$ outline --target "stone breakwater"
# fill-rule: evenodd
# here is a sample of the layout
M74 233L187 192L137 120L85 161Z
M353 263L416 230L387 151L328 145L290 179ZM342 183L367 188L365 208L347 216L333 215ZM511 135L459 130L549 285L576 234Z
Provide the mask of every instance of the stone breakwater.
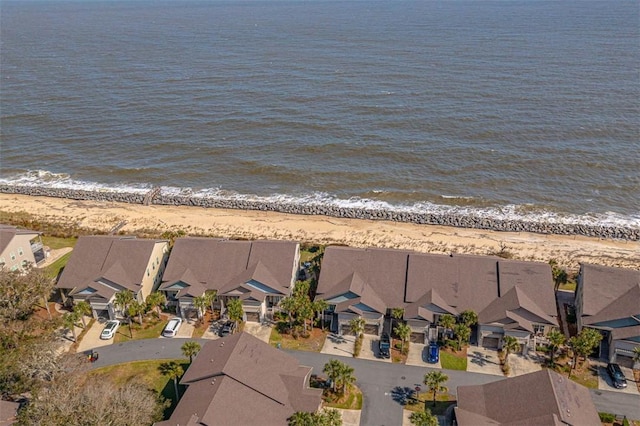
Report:
M66 189L11 185L0 185L0 193L53 197L80 200L103 201L137 204L146 204L246 210L268 211L301 215L318 215L342 218L373 220L383 220L410 223L480 229L509 232L527 232L543 234L568 235L577 235L609 239L640 241L640 229L611 226L535 222L515 220L492 219L469 215L401 212L374 209L348 208L326 205L300 205L289 203L213 198L206 198L164 194L156 188L146 194L136 193Z

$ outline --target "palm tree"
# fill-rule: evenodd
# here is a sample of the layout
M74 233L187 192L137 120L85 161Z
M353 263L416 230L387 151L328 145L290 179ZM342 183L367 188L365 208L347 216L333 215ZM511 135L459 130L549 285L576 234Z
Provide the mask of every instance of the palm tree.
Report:
M409 418L412 425L417 426L438 426L439 424L437 416L433 415L428 408L424 411L420 412L412 412Z
M551 365L554 365L555 361L555 353L559 346L563 344L566 339L563 333L562 333L557 329L553 329L548 333L547 337L549 341L550 359Z
M125 316L131 302L135 299L132 291L128 290L124 290L116 293L115 298L114 304Z
M472 310L466 310L461 313L459 317L459 321L469 327L473 326L473 325L477 324L478 320L478 317L476 313Z
M315 420L313 414L309 412L297 411L292 416L287 419L288 426L310 426L315 424L314 421Z
M458 345L458 350L462 349L462 344L468 342L471 334L471 328L463 323L459 323L454 326L454 332Z
M343 363L341 369L340 367L340 372L338 380L340 381L341 385L341 392L343 395L347 387L353 384L356 380L354 373L354 368L348 365Z
M194 306L197 310L197 313L198 319L201 319L203 316L207 306L209 305L209 301L206 296L203 295L201 296L194 297L192 302Z
M205 292L205 296L209 305L210 305L212 315L214 312L214 304L217 299L217 291L215 290L206 290Z
M329 362L324 365L323 371L332 382L332 389L334 393L336 392L337 380L340 375L341 368L344 364L338 360L334 359L330 359Z
M135 316L138 316L138 321L141 326L142 326L143 322L142 314L144 313L146 309L146 305L142 303L141 303L134 299L129 304L127 310L128 316L131 318Z
M396 327L394 329L394 333L400 338L401 342L401 352L404 353L404 344L408 341L411 334L411 329L409 325L404 323L398 323Z
M157 313L159 317L161 312L159 307L166 305L167 301L165 293L158 291L152 293L147 297L146 302L151 309L156 308Z
M238 324L243 319L244 313L241 300L237 298L233 298L228 300L227 307L228 315L230 319L236 323L236 329Z
M365 325L365 321L362 317L358 316L359 317L355 317L350 320L349 325L351 330L357 338L363 333Z
M449 390L444 385L448 380L448 376L440 371L439 370L435 370L425 374L423 382L428 388L430 392L433 392L433 406L437 405L436 404L436 399L437 393L442 392L446 392Z
M198 342L194 341L189 341L184 343L181 347L182 352L184 356L188 356L191 364L193 356L197 355L197 353L201 350L201 346Z
M443 340L446 342L448 339L448 334L447 332L451 330L455 324L455 317L452 315L448 314L444 314L440 316L438 323L444 330L443 336Z
M403 319L404 315L404 308L392 308L391 311L391 315L393 319L394 319L396 323Z
M338 410L325 408L320 413L323 418L321 424L324 426L342 426L343 423L341 414Z
M321 327L324 332L324 314L323 316L324 311L328 309L329 305L327 301L323 299L316 299L313 303L313 309L317 314L320 320Z
M634 349L633 354L634 367L635 369L635 364L640 363L640 346L636 346Z
M295 296L287 296L280 300L279 306L282 311L286 312L288 317L289 329L293 328L293 316L296 310L297 302Z
M75 312L68 312L64 314L62 318L64 326L72 331L73 339L74 342L78 341L77 340L75 329L75 326L79 318L79 314L78 313L74 311Z
M508 364L508 357L510 354L520 350L520 345L515 337L506 335L503 339L503 345L502 349L504 354L505 360L505 364L509 365Z
M81 319L83 326L83 328L87 328L86 327L85 315L90 315L92 314L92 310L91 306L88 302L84 301L78 301L74 306L73 311L79 315L77 316Z
M173 379L174 383L174 388L177 400L178 398L179 400L178 380L184 373L183 369L179 363L173 362L168 362L160 365L160 369L162 374L169 377L169 378Z

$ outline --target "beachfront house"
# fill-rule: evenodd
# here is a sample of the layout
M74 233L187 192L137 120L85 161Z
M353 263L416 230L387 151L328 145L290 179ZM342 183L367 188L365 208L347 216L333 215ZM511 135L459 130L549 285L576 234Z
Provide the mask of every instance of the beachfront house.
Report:
M20 229L13 226L0 224L0 268L13 271L20 270L24 270L28 265L35 266L41 265L45 261L46 255L40 233L35 231Z
M312 368L300 365L294 357L273 347L248 333L239 333L206 343L180 380L180 384L187 388L169 419L155 424L156 426L205 425L213 426L242 425L286 425L290 417L296 412L315 412L320 408L322 389L310 388L308 384Z
M189 238L176 239L159 289L165 293L170 305L176 307L177 313L183 317L197 316L198 312L193 302L195 297L203 296L209 289L217 292L217 306L223 313L228 300L235 298L242 300L245 321L261 322L266 318L271 318L280 301L291 294L299 267L300 254L298 243L286 241L241 241L207 238Z
M56 285L67 305L81 301L87 301L91 306L94 317L113 319L124 315L115 304L115 297L118 292L127 290L133 292L135 299L142 303L146 298L159 284L169 251L169 244L167 240L138 239L134 237L116 236L84 236L79 238L70 258Z
M406 263L409 252L397 250L368 248L364 249L339 246L328 246L324 253L316 294L316 298L325 300L330 308L324 313L325 321L329 321L331 331L341 334L349 334L349 322L356 317L365 319L365 333L379 335L383 332L385 316L390 309L403 306L403 291L405 283Z
M408 251L388 249L365 249L331 246L325 250L316 296L328 302L330 308L323 314L331 323L331 330L338 333L348 332L350 319L361 316L366 322L365 333L377 335L383 331L385 319L394 308L404 308L404 319L411 329L411 341L422 343L438 339L443 330L438 327L439 318L444 314L456 316L469 309L478 314L479 323L472 340L485 347L501 348L504 335L515 336L523 347L534 348L536 339L546 334L552 327L557 326L555 300L550 266L544 263L516 261L484 256L422 254Z
M640 271L636 270L585 264L581 264L576 291L575 301L578 330L587 327L599 330L603 336L598 349L599 357L611 362L616 362L627 367L633 367L633 352L635 347L640 347Z
M438 326L440 316L444 314L459 315L462 311L471 310L477 313L478 319L475 336L478 345L490 348L501 348L503 338L508 335L516 338L523 348L535 349L535 340L545 335L552 327L557 326L555 299L550 265L544 263L517 261L485 256L457 255L411 254L408 259L405 319L411 328L415 341L420 341L420 335L425 341L435 340L442 331Z
M457 402L453 412L455 424L459 426L498 425L555 425L578 426L598 426L602 424L590 394L589 389L549 369L539 371L481 385L457 386Z

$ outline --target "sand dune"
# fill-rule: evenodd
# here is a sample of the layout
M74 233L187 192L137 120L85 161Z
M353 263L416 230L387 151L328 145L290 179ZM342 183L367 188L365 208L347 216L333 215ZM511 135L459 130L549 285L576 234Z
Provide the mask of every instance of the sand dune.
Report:
M514 259L545 261L556 259L561 265L574 269L582 262L640 269L640 243L636 241L617 241L575 236L544 235L527 233L514 233L379 221L333 218L321 216L307 216L255 211L208 209L194 207L154 206L75 200L7 194L0 194L0 212L28 212L43 221L74 223L80 226L108 231L125 222L120 231L134 233L144 230L173 231L183 230L189 235L204 235L231 238L260 239L283 239L324 244L341 244L360 247L377 247L409 249L421 252L442 253L494 254L501 251L511 253Z

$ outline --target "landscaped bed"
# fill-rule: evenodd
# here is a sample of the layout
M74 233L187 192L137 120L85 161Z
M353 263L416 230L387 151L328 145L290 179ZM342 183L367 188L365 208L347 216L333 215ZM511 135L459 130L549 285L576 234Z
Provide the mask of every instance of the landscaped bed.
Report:
M163 329L168 322L164 315L159 318L153 316L145 318L142 326L134 319L132 319L131 332L129 326L125 321L117 331L114 339L114 343L119 343L131 340L154 338L160 337ZM133 337L130 336L132 331Z
M281 326L277 326L272 328L271 334L269 342L272 346L278 347L283 349L307 351L320 352L324 344L328 332L319 328L314 328L313 331L309 330L308 329L309 337L298 336L296 339L291 333L281 333L278 329L282 330L286 327Z
M328 387L327 378L312 375L310 382L310 386L314 388L322 388L323 392L322 399L324 407L343 409L358 410L362 410L362 393L358 387L354 385L347 386L343 395L338 388L335 394L329 385Z

